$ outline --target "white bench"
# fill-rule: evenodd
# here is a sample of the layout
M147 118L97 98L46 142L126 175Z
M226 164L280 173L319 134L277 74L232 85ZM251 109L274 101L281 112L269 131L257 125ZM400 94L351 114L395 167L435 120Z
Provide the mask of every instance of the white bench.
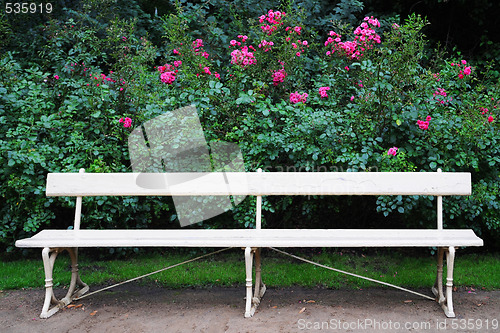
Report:
M437 278L432 290L447 317L454 317L452 298L454 256L456 247L483 246L483 241L470 230L459 230L443 229L442 196L457 195L471 195L471 177L469 173L375 173L367 172L265 173L261 172L247 173L234 172L218 173L208 173L189 181L158 189L147 189L137 185L138 173L81 173L52 173L47 176L46 196L77 196L74 226L72 230L44 230L29 238L16 241L16 246L26 248L41 248L45 271L45 282L46 294L41 316L46 319L90 289L80 278L78 273L77 250L82 247L212 247L216 248L233 247L245 249L246 272L246 300L245 317L252 316L266 289L261 280L260 248L295 247L438 247ZM256 229L206 230L191 229L169 230L93 230L79 229L83 196L187 196L228 195L228 189L231 195L248 195L257 196ZM437 229L261 229L261 197L269 195L428 195L437 197ZM53 293L52 271L57 254L65 250L69 252L72 262L72 279L67 295L58 301ZM445 292L443 288L443 259L445 252L447 269ZM254 255L256 265L255 290L253 290L252 273ZM149 174L161 181L170 174ZM193 174L175 174L188 177Z

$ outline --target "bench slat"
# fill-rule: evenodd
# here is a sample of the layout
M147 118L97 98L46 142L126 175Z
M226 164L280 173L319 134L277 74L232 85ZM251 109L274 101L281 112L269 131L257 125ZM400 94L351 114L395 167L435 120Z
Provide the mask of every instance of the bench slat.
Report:
M456 195L471 195L471 174L467 173L381 172L298 172L293 173L283 172L245 173L233 172L221 173L165 173L149 174L127 173L48 173L46 192L46 196L104 196L108 195L159 196L229 195L252 195L256 196L267 195L433 195L437 196Z
M201 230L195 229L183 230L113 230L44 230L30 238L16 241L16 246L36 248L49 247L194 247L437 247L460 246L483 246L483 241L475 235L472 230L460 229L437 230L433 229L260 229L241 229Z

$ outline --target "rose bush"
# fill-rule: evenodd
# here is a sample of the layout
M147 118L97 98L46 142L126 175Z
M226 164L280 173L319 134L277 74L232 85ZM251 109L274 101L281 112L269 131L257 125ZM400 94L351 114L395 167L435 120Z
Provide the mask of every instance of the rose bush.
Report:
M212 29L221 29L228 22L198 19L178 6L176 14L162 18L165 45L155 47L138 29L133 21L113 21L99 39L88 25L53 22L45 27L43 57L26 67L17 62L13 53L1 57L0 86L1 211L0 240L10 250L15 239L31 234L48 225L55 227L66 226L74 202L67 198L46 198L43 194L47 172L74 172L83 167L90 172L131 172L127 149L127 135L133 128L163 113L192 103L197 106L207 141L219 140L237 143L242 150L247 170L320 172L341 171L466 171L472 173L473 192L471 197L449 198L444 201L447 227L471 227L491 244L500 231L499 196L499 136L498 115L500 84L488 75L494 66L479 68L459 55L445 56L438 52L425 54L425 37L420 33L427 22L415 15L403 22L365 17L353 29L339 24L323 31L308 27L296 8L270 9L244 21L236 20L224 31L228 34L225 42L212 35L205 36L189 27L203 21ZM381 197L375 198L342 197L328 198L264 198L265 222L268 227L350 227L354 219L357 226L435 227L435 203L428 197ZM86 199L83 223L93 227L177 227L170 199L150 198L98 198ZM248 198L232 212L205 222L206 227L253 226L254 198Z
M219 82L221 94L210 99L209 105L199 103L212 111L205 114L208 133L213 133L213 137L238 142L242 148L252 170L259 166L274 170L414 171L436 171L438 167L446 171L471 171L475 179L490 180L475 190L472 197L447 201L451 225L473 227L478 233L499 228L497 220L484 214L499 205L496 200L488 203L478 198L496 198L498 191L498 151L496 147L498 130L491 114L478 119L476 110L487 110L477 102L498 94L498 83L485 87L465 60L455 61L438 57L432 58L427 66L423 66L425 40L420 32L427 22L414 15L401 25L390 25L383 39L374 31L381 26L376 18L366 17L348 42L342 42L339 34L331 30L324 40L325 52L316 46L316 52L313 56L318 70L309 72L310 80L305 82L298 71L282 68L283 74L273 67L267 56L274 45L284 45L290 41L286 34L273 42L272 47L263 50L254 48L247 66L237 66L237 76L230 65L227 78ZM405 221L408 225L429 226L433 224L430 198L393 198L379 197L373 208L386 216L400 212L399 220L414 216L411 212L423 212L418 220ZM282 25L275 22L274 29L257 25L252 32L238 36L246 42L250 34L258 35L260 29L271 35L278 32ZM282 65L289 49L281 49L272 56ZM293 61L297 68L306 68L310 59L295 57ZM485 156L476 144L479 138L484 138L488 144L488 152ZM496 110L499 99L493 98L488 104L492 110ZM308 214L311 206L323 204L309 202L301 213ZM224 108L212 108L220 100L224 100ZM286 203L278 204L283 208L289 208L290 199L283 199ZM329 199L333 212L338 199ZM327 94L327 87L334 87L335 93ZM270 18L264 15L260 17L259 23ZM487 79L487 72L481 75L483 82ZM242 45L234 39L231 46ZM302 33L307 29L302 28L294 30ZM456 212L468 208L459 216ZM292 43L292 50L298 44Z

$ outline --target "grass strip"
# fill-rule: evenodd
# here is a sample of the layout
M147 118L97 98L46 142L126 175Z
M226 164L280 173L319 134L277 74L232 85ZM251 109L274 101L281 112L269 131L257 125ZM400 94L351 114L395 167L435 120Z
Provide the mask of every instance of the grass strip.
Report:
M436 256L422 256L407 255L403 252L375 252L364 254L358 251L320 251L302 251L292 248L290 252L325 265L404 287L411 288L431 287L435 281L436 267ZM245 285L245 267L243 250L234 249L223 253L165 271L140 280L144 284L155 284L170 288L224 286ZM375 286L375 283L334 272L289 258L264 248L262 267L263 281L270 287L288 287L296 285L307 287L319 286L336 289L344 288L357 289ZM85 249L81 249L79 267L82 280L92 286L113 284L187 260L204 253L171 250L150 255L139 254L129 259L95 260L84 256ZM454 278L454 285L458 287L471 287L491 290L500 289L500 254L466 254L462 256L458 253L455 263ZM33 259L0 262L0 290L28 288L44 288L44 273L42 261ZM54 269L54 286L69 286L71 271L69 257L63 252L57 258Z

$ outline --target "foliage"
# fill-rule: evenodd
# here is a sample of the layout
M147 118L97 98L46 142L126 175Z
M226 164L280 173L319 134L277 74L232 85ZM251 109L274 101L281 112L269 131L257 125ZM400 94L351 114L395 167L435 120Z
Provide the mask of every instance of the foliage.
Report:
M446 55L439 51L428 54L423 30L427 22L415 14L403 22L387 17L380 21L371 16L357 21L354 16L362 7L362 2L348 10L343 0L330 11L334 22L325 30L325 20L309 20L311 15L328 4L319 1L317 7L306 1L301 8L289 2L278 8L232 4L224 11L216 6L227 2L220 0L202 4L176 3L172 13L151 20L146 14L137 20L111 15L112 4L84 3L109 21L103 26L96 24L95 17L80 14L63 21L54 19L45 22L35 43L36 52L6 52L0 59L0 241L10 251L14 240L29 235L46 226L67 228L74 200L67 198L45 198L44 184L47 172L77 172L81 167L93 172L130 172L127 145L127 133L144 122L170 110L190 104L197 106L207 141L228 141L240 144L247 170L320 172L325 171L435 171L472 172L473 196L444 199L447 227L470 227L489 240L500 232L498 167L500 163L498 113L500 86L493 64L480 68L457 53ZM434 227L435 223L435 206L430 197L397 197L371 198L264 198L265 224L277 227L348 227L354 219L359 227L380 226ZM177 226L170 201L157 198L97 198L85 199L83 226L100 228L115 227L134 228ZM205 227L253 227L255 199L248 198L232 212L204 223ZM142 26L149 20L163 31L163 44L152 43Z
M47 225L66 228L72 213L67 208L74 207L74 200L69 198L56 199L44 197L45 180L48 172L75 172L84 167L90 172L130 172L127 148L127 128L117 126L121 117L134 111L138 102L127 94L130 83L152 64L151 46L146 39L127 34L134 30L133 22L112 22L106 38L97 38L94 30L88 27L78 27L74 20L62 24L52 20L45 28L45 46L41 49L38 61L25 68L15 59L16 54L8 53L0 60L0 107L1 131L0 138L1 160L1 217L0 238L11 250L14 239L30 234ZM155 199L121 198L90 198L86 201L84 217L92 227L146 227L155 215L160 216L159 209L168 205ZM110 60L121 68L120 72L103 72L97 64ZM103 46L112 51L109 55L101 51Z

